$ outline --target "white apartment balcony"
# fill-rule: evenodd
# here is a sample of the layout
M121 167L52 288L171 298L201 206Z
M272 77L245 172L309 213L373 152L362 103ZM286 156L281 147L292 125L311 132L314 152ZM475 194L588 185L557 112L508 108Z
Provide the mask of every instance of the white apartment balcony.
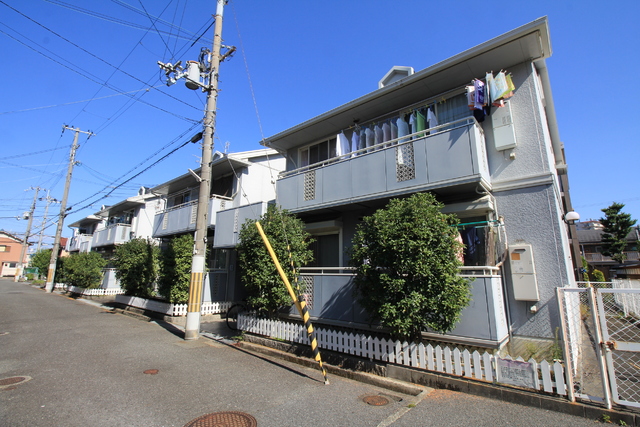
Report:
M153 237L158 238L195 231L197 212L197 200L175 206L164 210L155 215L153 229ZM231 204L232 198L214 195L210 199L208 218L208 227L215 226L217 212L226 208Z
M92 243L93 248L122 244L131 240L131 225L127 224L112 224L103 229L94 232Z
M91 244L93 236L88 234L77 234L70 239L68 246L67 251L72 252L89 252L91 248Z
M277 182L277 201L284 208L296 213L392 197L416 192L429 191L444 194L476 191L478 184L490 189L490 176L487 158L484 133L474 118L465 118L404 137L298 169L282 173Z

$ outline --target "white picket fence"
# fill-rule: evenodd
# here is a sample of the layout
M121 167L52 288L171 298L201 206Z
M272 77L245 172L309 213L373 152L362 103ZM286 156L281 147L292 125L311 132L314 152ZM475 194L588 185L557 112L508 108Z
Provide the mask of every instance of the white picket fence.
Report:
M229 301L225 301L221 302L203 302L201 305L201 315L212 314L217 314L225 312L229 309L233 302ZM172 314L174 316L186 316L187 312L187 304L174 304Z
M123 294L124 290L117 288L106 288L88 289L74 286L70 286L66 289L70 292L77 294L91 296L116 295ZM56 289L64 289L63 284L56 284Z
M497 382L496 367L498 356L485 352L481 354L477 351L471 352L454 348L411 343L384 339L358 334L348 333L319 328L316 332L318 344L320 348L375 360L464 377L490 382ZM238 328L244 331L287 341L309 345L307 333L303 325L279 320L259 319L252 316L240 314L238 320ZM550 365L546 360L539 363L530 358L529 362L535 373L533 390L567 396L567 390L563 364L557 361ZM523 358L517 358L516 361L524 362ZM504 360L512 360L508 355Z
M122 304L137 308L156 312L171 316L186 316L187 312L187 304L175 304L129 296L117 295L115 301ZM220 302L204 302L201 306L201 315L214 314L218 314L226 311L234 302L229 301L224 301Z

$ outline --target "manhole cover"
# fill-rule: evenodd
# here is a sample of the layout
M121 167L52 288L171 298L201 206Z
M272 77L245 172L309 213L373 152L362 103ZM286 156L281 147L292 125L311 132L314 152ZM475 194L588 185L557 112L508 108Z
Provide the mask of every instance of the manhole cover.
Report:
M193 420L186 424L184 427L257 427L257 420L252 416L245 413L233 411L228 411L226 412L218 412L204 415Z
M14 385L22 383L27 381L31 378L30 377L18 376L14 377L11 377L0 379L0 387L2 387Z
M375 406L383 406L389 404L389 400L387 398L380 396L374 395L372 396L365 396L363 399L364 402L370 405Z
M159 370L157 369L148 369L143 372L144 374L148 374L153 375L158 374Z

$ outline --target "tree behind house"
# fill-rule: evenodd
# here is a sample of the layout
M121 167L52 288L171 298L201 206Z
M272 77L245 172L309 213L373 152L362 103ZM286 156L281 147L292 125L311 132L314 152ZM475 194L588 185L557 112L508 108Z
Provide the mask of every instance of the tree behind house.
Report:
M116 248L113 263L116 269L116 277L119 281L126 295L135 296L146 298L153 296L154 286L158 273L158 267L159 249L154 243L141 238L137 238L117 247Z
M602 241L604 245L603 254L610 257L617 262L622 263L627 259L625 252L627 244L627 236L632 231L632 227L636 224L636 220L632 219L630 214L622 212L623 204L614 202L610 207L601 210L605 213L605 217L600 219L601 224L603 225L604 231L602 235Z

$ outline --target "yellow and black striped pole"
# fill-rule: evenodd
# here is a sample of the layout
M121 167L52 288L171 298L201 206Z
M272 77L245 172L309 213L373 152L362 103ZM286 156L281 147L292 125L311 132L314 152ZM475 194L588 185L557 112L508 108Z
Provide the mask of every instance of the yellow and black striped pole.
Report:
M318 363L324 377L324 384L330 384L320 355L315 331L310 321L310 317L306 303L302 297L296 295L284 271L281 266L275 253L259 221L256 221L256 226L275 265L277 270L285 285L304 322L305 327L307 331L309 339L314 356L314 358Z

